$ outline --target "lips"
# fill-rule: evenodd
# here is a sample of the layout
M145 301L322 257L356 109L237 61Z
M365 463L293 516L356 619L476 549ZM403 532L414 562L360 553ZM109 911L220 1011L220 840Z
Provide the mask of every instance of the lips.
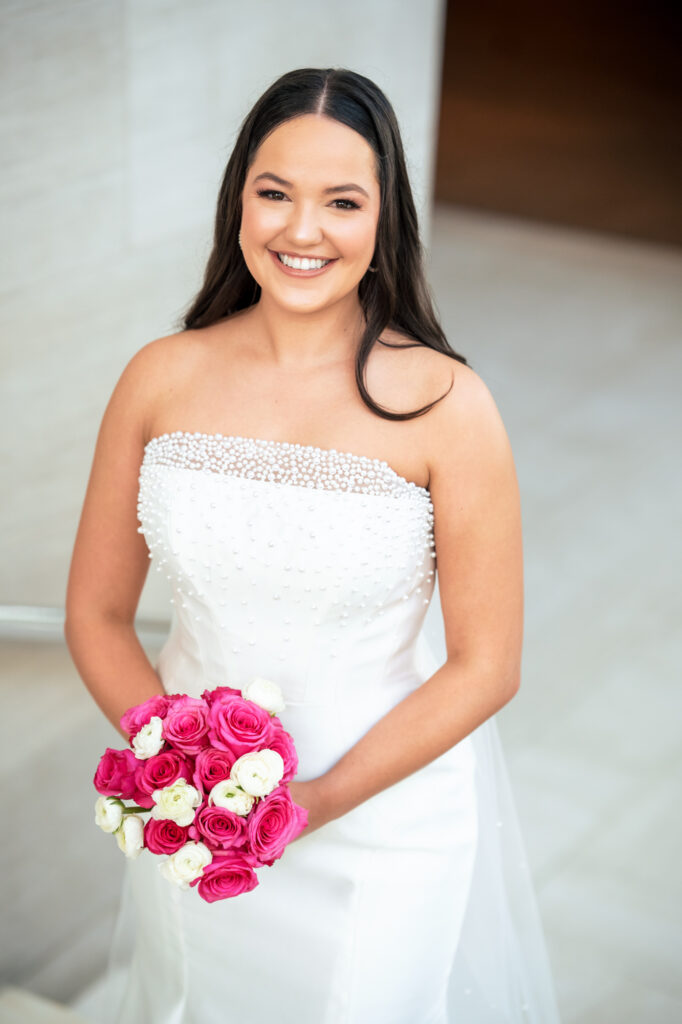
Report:
M293 268L288 266L281 261L277 251L268 250L276 264L282 272L290 276L305 277L312 277L317 276L326 272L332 267L337 260L332 258L321 267L305 270L298 268ZM296 257L300 259L305 258L309 259L312 257ZM282 254L289 255L287 252Z

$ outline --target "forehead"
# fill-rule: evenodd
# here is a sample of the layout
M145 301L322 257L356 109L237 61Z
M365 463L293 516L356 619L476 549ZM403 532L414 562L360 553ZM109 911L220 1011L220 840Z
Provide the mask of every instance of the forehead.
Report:
M356 180L361 177L360 183L368 187L377 183L375 153L363 137L353 129L335 120L322 115L309 114L299 116L278 126L262 141L250 169L251 176L268 169L293 182L303 177L315 178L321 184L329 184L332 180Z

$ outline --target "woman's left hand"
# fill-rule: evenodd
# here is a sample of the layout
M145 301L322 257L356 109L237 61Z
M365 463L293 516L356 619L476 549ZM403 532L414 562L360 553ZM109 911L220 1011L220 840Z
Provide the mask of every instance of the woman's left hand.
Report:
M292 781L288 783L288 788L293 801L297 805L306 809L308 813L308 823L297 838L307 835L319 828L331 820L331 816L326 814L319 785L317 779L306 781Z

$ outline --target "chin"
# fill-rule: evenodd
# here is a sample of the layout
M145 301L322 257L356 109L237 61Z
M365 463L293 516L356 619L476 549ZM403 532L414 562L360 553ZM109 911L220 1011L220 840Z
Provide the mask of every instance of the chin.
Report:
M275 289L263 291L261 286L261 295L265 294L266 298L276 305L293 312L299 312L316 311L335 304L345 298L347 293L339 294L324 294L310 289L309 294L303 294L304 290L297 291L293 289Z
M273 301L284 310L293 313L315 313L333 305L338 300L334 299L319 299L317 298L299 302L293 301L279 300L273 297Z

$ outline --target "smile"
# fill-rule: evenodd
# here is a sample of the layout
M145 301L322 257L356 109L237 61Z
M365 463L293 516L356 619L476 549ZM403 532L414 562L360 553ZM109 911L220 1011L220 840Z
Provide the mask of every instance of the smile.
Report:
M334 259L328 259L297 257L292 257L286 254L274 252L270 250L272 257L283 272L296 276L316 276L326 271L329 266L337 261Z

